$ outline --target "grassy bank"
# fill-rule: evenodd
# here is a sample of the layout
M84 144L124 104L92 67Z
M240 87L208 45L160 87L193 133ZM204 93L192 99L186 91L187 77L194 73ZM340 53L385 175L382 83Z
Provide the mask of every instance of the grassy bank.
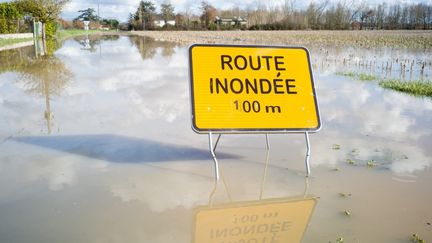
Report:
M19 38L17 39L0 39L0 47L2 47L11 45L23 42L25 42L33 40L33 38Z
M411 94L411 95L432 97L432 81L425 81L421 80L411 81L389 80L383 80L378 83L381 87L398 91Z

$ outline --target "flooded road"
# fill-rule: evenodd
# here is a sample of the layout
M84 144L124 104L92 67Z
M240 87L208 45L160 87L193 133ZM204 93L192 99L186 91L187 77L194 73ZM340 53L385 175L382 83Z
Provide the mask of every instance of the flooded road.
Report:
M310 217L298 231L304 242L364 242L410 242L412 233L416 233L427 242L432 241L432 168L432 100L382 89L374 82L363 82L334 74L338 71L364 69L354 61L346 61L354 51L342 52L336 66L331 56L338 50L320 52L319 48L310 48L323 128L311 136L312 154L311 158L312 176L305 179L304 158L306 149L303 134L271 134L268 154L264 135L223 135L218 146L222 180L215 186L212 160L208 150L208 137L192 132L191 123L187 47L140 37L114 36L93 36L67 40L51 56L37 57L31 47L0 53L0 242L201 242L195 237L199 229L207 230L212 242L253 243L284 242L264 235L272 230L247 228L248 233L231 225L218 228L205 227L218 213L199 214L201 209L221 208L220 215L243 211L252 221L254 213L277 202L290 202L313 198L317 203L306 212ZM396 50L401 56L419 63L429 63L431 54L420 50ZM387 64L394 53L387 50L374 66L378 70ZM421 65L414 64L412 78L429 78L428 68L421 74ZM277 235L289 228L283 221L278 221ZM248 234L253 237L243 241L237 236ZM280 206L289 210L295 207L287 203ZM393 69L391 77L401 74Z

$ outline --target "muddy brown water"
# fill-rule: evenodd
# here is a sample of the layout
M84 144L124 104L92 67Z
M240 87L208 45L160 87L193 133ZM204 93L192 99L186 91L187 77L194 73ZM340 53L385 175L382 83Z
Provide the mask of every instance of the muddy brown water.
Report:
M363 72L365 67L353 55L362 51L310 48L323 127L321 131L311 135L312 155L311 159L312 175L305 179L304 161L305 147L303 134L271 134L268 158L264 135L222 135L218 149L222 178L215 190L212 160L207 149L207 136L194 133L191 128L187 47L140 37L113 36L96 37L69 39L49 57L36 57L32 46L0 53L0 242L193 242L195 232L194 214L202 207L251 202L259 205L274 199L316 197L317 201L304 233L303 242L336 242L340 237L346 242L409 242L413 232L428 242L432 240L432 169L432 99L420 98L380 88L376 82L363 82L334 74L345 69ZM369 50L363 50L369 59L373 53L381 53L375 64L377 76L383 63L400 58L417 62L430 62L430 50ZM264 242L264 236L257 232L239 239L236 230L224 235L210 242ZM415 65L414 78L429 78L427 68L423 74ZM273 242L283 242L280 237ZM394 69L392 76L399 75Z

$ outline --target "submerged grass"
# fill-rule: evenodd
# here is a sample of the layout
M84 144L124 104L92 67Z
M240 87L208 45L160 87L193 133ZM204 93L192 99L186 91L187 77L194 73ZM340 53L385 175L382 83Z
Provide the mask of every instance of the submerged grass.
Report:
M377 79L377 77L373 75L369 74L361 73L358 75L359 80L364 81L372 81Z
M381 87L398 91L410 94L416 96L423 96L432 97L432 81L428 81L418 80L412 81L390 80L382 80L378 83Z
M0 47L11 45L23 42L25 42L33 40L33 38L19 38L15 39L0 39Z
M423 96L432 97L432 81L418 80L409 81L405 81L394 79L388 80L382 80L377 83L383 88L390 89L410 94L416 96ZM349 72L337 72L336 75L343 76L362 81L371 81L378 80L377 76L371 74L351 72Z
M350 72L337 72L336 75L348 77L355 79L357 79L361 81L372 81L377 79L377 77L371 74L362 73Z
M351 77L349 78L354 78L356 77L356 73L354 72L336 72L336 75L340 76Z

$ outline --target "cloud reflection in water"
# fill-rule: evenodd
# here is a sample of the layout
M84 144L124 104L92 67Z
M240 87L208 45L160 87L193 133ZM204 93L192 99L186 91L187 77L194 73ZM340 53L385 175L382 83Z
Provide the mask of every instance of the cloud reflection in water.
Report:
M340 163L345 163L353 150L357 150L358 154L355 159L364 163L371 160L375 161L383 167L389 169L398 174L422 171L431 166L431 152L425 144L419 141L425 136L431 136L432 131L429 126L432 122L431 109L432 99L421 99L404 94L382 89L374 83L366 83L330 75L317 75L318 96L320 103L322 119L324 124L321 132L315 135L318 139L313 145L315 160L312 165L323 164L336 165ZM340 144L342 149L338 151L331 151L332 144Z

